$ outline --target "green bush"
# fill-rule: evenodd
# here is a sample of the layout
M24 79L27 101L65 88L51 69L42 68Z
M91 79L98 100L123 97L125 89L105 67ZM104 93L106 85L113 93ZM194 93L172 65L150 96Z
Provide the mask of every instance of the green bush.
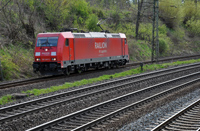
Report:
M68 5L69 1L70 0L45 0L45 6L43 8L46 18L46 21L48 25L52 30L56 30L61 29L61 27L68 15L69 7Z
M100 30L100 29L97 25L98 21L98 17L96 15L92 14L86 22L87 28L89 31L94 31L99 32Z
M184 23L185 25L187 21L193 19L191 18L196 19L198 19L200 16L200 12L199 7L200 9L200 5L198 2L197 6L194 1L185 1L183 8L184 12Z
M122 14L116 10L113 10L110 12L111 14L110 18L111 16L111 20L115 25L115 26L121 23L121 22L123 18L123 14Z
M19 66L18 66L13 62L15 61L9 53L5 50L1 50L0 52L1 56L1 69L2 67L3 75L4 79L8 80L12 78L19 78L18 74L19 72Z
M198 35L200 36L200 20L194 20L194 18L193 18L186 23L188 24L186 24L189 29L193 34Z
M152 38L151 39L152 35L152 24L151 23L145 24L141 23L139 29L139 34L141 39L147 40L151 40Z
M91 12L91 8L90 10L88 3L84 0L75 0L77 1L72 1L70 7L70 14L73 14L77 16L78 24L84 24L84 23L88 17Z
M167 52L168 48L169 50L169 45L167 43L164 39L160 38L159 41L159 53L162 55Z
M167 26L169 28L175 28L179 26L180 24L181 22L182 24L184 14L182 6L180 1L178 0L169 0L165 1L160 1L159 6L160 16L163 21Z
M9 80L11 79L24 78L30 77L34 75L33 72L32 64L34 60L33 59L33 49L26 49L20 46L11 46L11 45L8 47L0 50L0 56L3 72L4 79Z
M162 25L158 27L159 31L159 34L163 34L166 35L167 33L167 28L165 24Z
M180 41L184 38L185 34L185 32L183 28L176 28L176 30L172 33L174 37Z

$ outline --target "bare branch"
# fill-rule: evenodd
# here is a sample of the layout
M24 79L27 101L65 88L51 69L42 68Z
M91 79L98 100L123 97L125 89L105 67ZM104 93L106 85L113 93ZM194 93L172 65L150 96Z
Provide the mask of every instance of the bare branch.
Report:
M10 0L0 9L0 11L8 5L9 2L10 4L11 0Z

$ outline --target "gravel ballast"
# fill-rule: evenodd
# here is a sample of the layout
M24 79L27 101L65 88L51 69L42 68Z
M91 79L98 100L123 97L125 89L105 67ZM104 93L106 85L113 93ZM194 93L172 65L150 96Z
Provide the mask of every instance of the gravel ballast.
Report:
M147 114L142 116L138 119L133 122L130 123L130 118L131 119L130 117L129 120L126 118L129 123L130 124L128 124L124 126L120 129L117 131L148 131L152 129L158 124L162 122L161 120L164 118L168 118L177 111L180 110L189 105L193 102L200 98L200 91L199 86L200 88L200 83L199 83L196 88L197 88L196 90L186 95L176 99L175 101L172 101L166 104L160 107ZM126 123L126 119L125 121L124 119L124 123ZM142 114L142 110L140 113Z

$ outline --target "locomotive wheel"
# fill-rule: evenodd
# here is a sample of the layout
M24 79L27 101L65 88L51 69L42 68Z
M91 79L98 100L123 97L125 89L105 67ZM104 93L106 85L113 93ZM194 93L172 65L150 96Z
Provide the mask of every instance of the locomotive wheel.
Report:
M95 67L95 70L99 70L101 68L99 64Z
M115 66L114 64L114 68L117 68L115 69L119 68L119 66L117 63Z
M111 65L109 63L107 69L111 69Z
M69 76L70 74L70 73L68 66L64 72L65 75Z
M70 74L69 70L66 70L66 75L69 76Z

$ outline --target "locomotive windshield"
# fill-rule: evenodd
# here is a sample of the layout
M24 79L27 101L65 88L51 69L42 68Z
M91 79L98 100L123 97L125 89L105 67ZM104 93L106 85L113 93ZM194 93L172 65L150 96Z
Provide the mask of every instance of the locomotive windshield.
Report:
M51 46L57 46L58 41L58 37L39 37L37 40L37 47Z

